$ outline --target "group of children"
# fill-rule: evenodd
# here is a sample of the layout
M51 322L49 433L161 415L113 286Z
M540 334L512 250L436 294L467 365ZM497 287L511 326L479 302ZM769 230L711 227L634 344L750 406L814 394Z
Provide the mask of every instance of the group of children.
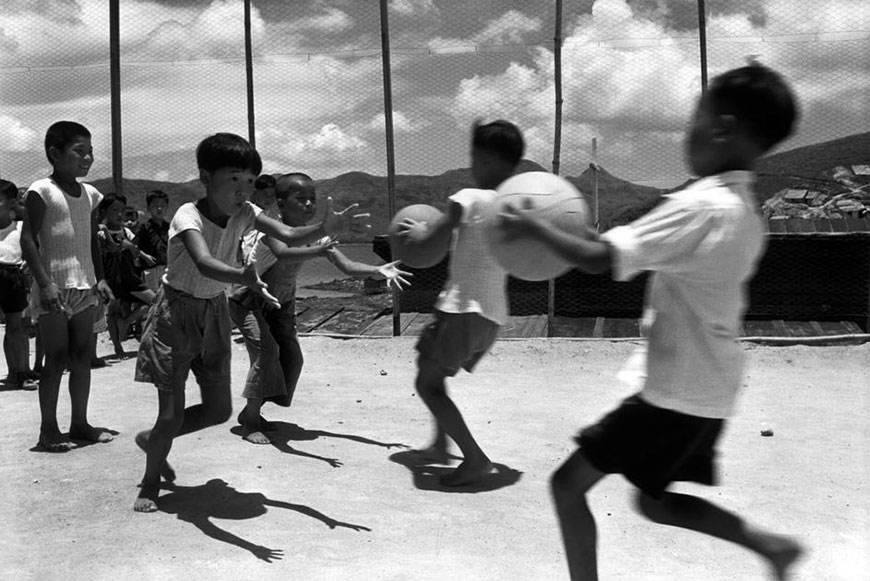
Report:
M653 521L700 531L746 546L767 560L776 578L784 578L802 549L792 538L760 530L706 500L666 490L672 482L683 479L712 485L716 480L716 446L735 404L744 365L737 335L745 304L745 287L764 249L763 229L752 190L754 162L792 132L798 111L792 93L780 76L757 62L715 77L699 101L685 142L688 164L698 180L667 198L644 218L601 234L557 230L524 206L510 207L498 216L505 238L534 237L579 268L624 279L652 270L644 318L649 339L642 390L575 438L580 448L552 475L551 488L572 579L597 579L596 525L586 493L608 473L622 473L639 491L639 509ZM289 406L303 362L294 322L295 275L302 260L324 255L350 275L381 275L399 287L406 282L395 262L379 267L351 263L334 245L344 232L368 230L368 215L334 211L329 198L324 219L314 223L314 183L305 174L288 174L262 186L275 192L259 192L250 203L261 168L259 153L241 137L220 132L202 140L195 154L206 197L180 206L169 225L165 268L145 322L136 364L135 380L157 386L158 414L153 428L135 437L146 453L146 468L133 509L142 512L157 511L160 479L176 478L167 458L175 437L226 421L231 415L230 366L230 321L242 330L252 363L243 394L248 404L239 416L247 441L266 444L268 425L259 412L265 400ZM433 443L418 451L421 461L447 463L449 438L461 449L463 461L440 480L444 486L464 486L487 478L493 467L447 392L446 381L461 369L471 371L492 345L508 315L505 272L490 255L484 228L497 186L514 173L525 151L521 131L507 120L474 125L471 142L471 167L476 186L451 195L442 219L433 225L404 220L398 233L414 245L451 244L450 276L435 305L435 319L419 338L416 389L436 422ZM42 421L39 442L50 449L62 442L55 415L61 370L69 364L73 413L70 435L93 441L111 440L111 431L89 425L86 414L90 372L87 345L93 314L99 300L114 297L100 265L94 213L101 194L76 179L85 176L93 159L87 129L63 122L52 126L46 137L46 152L54 170L51 177L31 184L26 199L27 214L20 243L34 276L40 329L46 331L46 363L39 387ZM199 384L202 403L186 408L185 385L191 371ZM94 236L81 233L88 224Z

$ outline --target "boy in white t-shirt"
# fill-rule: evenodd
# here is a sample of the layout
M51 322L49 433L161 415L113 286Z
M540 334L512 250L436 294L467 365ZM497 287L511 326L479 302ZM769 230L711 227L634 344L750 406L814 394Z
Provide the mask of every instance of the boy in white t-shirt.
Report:
M768 561L776 578L783 579L802 550L794 540L749 526L743 519L703 499L666 490L673 481L693 481L708 485L716 483L715 448L727 418L732 415L743 372L743 354L737 339L746 303L746 287L765 248L764 229L752 188L754 162L790 134L798 113L792 92L778 74L756 63L717 76L701 97L686 142L689 167L700 179L678 192L667 196L665 202L629 225L614 228L597 239L587 233L571 233L555 229L524 208L509 208L501 217L507 236L530 236L538 238L571 263L593 274L611 269L618 280L627 280L642 271L653 271L647 292L644 320L649 336L645 364L632 375L645 378L641 390L576 438L580 448L553 474L551 486L572 579L597 580L596 526L585 495L607 473L621 473L639 489L638 506L654 522L696 530L734 542L755 551Z
M96 310L99 304L114 298L108 283L104 280L97 239L97 210L102 194L91 185L78 181L87 175L94 160L90 131L80 124L70 121L60 121L51 125L46 132L44 147L53 171L50 176L30 184L25 195L25 216L21 237L22 252L34 279L30 297L31 316L37 320L46 356L38 387L41 418L38 446L48 452L68 452L72 446L71 439L92 443L112 441L114 433L108 429L92 426L87 418L91 379L92 335ZM71 411L69 437L61 433L57 421L57 408L62 375L68 367Z
M197 148L196 157L206 196L196 202L183 204L176 212L170 224L166 265L161 287L147 317L137 358L135 381L154 383L158 390L159 410L154 428L137 434L136 441L147 453L146 469L134 507L137 512L156 512L160 478L174 480L175 474L166 461L175 437L226 421L231 413L230 368L230 321L226 293L233 284L246 286L259 293L271 304L278 304L257 274L254 265L241 265L239 242L241 235L254 228L290 244L303 244L327 236L336 236L351 230L363 231L369 229L368 214L352 214L353 205L341 212L334 212L329 198L324 222L294 229L267 216L247 200L263 164L258 153L244 138L228 133L218 133L203 140ZM202 403L185 409L185 384L191 370L199 384Z
M447 392L445 379L455 375L461 367L470 373L496 339L498 330L508 319L507 274L489 253L484 225L487 214L495 198L495 188L513 174L524 153L524 141L518 128L510 122L499 120L483 125L477 123L473 126L471 145L471 170L478 189L464 189L450 196L449 205L442 219L430 225L408 219L399 224L398 234L423 247L430 245L447 246L452 241L449 277L435 304L435 321L425 329L417 345L419 351L416 390L435 418L435 435L432 444L420 452L421 459L442 463L449 460L447 436L462 450L463 461L456 469L440 477L441 484L447 486L463 486L477 483L491 473L493 466L470 432L461 414Z

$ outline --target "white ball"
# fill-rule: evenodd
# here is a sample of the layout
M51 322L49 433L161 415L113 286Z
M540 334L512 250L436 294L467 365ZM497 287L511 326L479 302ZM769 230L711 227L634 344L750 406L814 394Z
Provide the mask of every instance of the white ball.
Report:
M505 241L498 216L506 205L522 207L528 199L534 210L555 228L580 234L590 221L589 208L582 194L566 179L548 172L528 172L513 176L502 183L497 189L497 198L490 215L487 233L490 251L499 264L513 276L522 280L539 281L555 278L569 270L573 266L553 252L542 242L529 238L519 238L509 241Z

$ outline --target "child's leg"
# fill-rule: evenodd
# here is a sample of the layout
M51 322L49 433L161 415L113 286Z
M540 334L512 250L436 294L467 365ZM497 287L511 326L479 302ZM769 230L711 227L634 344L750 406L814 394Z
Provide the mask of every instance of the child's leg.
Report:
M29 343L23 322L21 312L5 313L5 332L3 342L3 347L10 378L15 378L20 374L25 373L29 368Z
M295 312L288 314L280 311L275 313L268 313L264 317L277 349L277 355L282 373L286 392L286 401L280 403L290 406L304 365L304 356L298 338L296 327ZM289 308L295 309L295 304Z
M116 357L123 358L125 355L121 337L126 335L126 325L123 325L124 329L124 335L122 335L121 327L122 327L121 307L119 299L115 299L107 306L107 322L108 330Z
M69 349L69 390L71 401L71 414L70 437L76 439L85 440L93 442L107 442L113 440L113 435L107 431L92 426L88 423L87 414L91 377L91 358L94 354L91 340L96 336L93 332L94 308L92 307L73 315L68 321Z
M456 444L461 449L464 460L455 470L441 478L441 483L448 486L458 486L469 484L492 471L492 463L479 446L471 434L460 412L447 393L445 381L446 374L438 363L426 357L420 357L418 364L418 373L416 381L416 390L435 418L438 425Z
M39 329L39 334L42 338L45 351L45 361L42 370L38 390L41 419L39 443L44 449L51 451L67 451L70 447L70 443L63 438L57 422L57 408L60 382L68 361L68 347L69 337L67 325L68 321L66 315L62 312L50 312L40 316L38 321Z
M34 363L32 367L33 371L40 374L44 366L45 352L42 337L37 323L37 329L35 338L34 353Z
M139 433L136 438L136 443L146 451L146 466L139 493L134 505L134 512L153 512L157 510L156 500L159 493L160 476L170 481L175 480L175 475L166 460L171 449L174 438L179 434L185 418L185 394L183 389L173 390L158 389L159 405L158 417L152 430Z
M265 433L265 427L260 414L263 402L262 398L252 397L246 398L246 405L240 414L239 418L244 430L243 439L252 443L262 445L271 443L271 441Z
M593 581L598 579L597 566L597 527L586 498L586 492L594 486L605 475L588 462L581 450L577 450L552 476L550 485L562 535L571 581Z
M661 499L657 500L642 493L638 493L637 502L640 511L653 522L693 530L741 545L757 553L769 561L777 579L786 579L789 567L800 557L802 550L799 544L789 537L772 533L758 529L750 525L737 515L729 512L706 500L694 496L666 491Z

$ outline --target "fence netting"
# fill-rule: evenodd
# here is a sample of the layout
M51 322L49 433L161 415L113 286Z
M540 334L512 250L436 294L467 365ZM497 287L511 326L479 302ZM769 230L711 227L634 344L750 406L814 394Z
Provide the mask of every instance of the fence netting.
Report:
M553 1L388 0L383 21L380 2L250 1L251 76L246 66L246 0L175 3L128 0L119 3L120 57L120 177L112 162L109 2L80 1L27 3L0 7L0 172L23 186L49 171L41 146L45 129L56 119L76 119L93 130L96 159L89 178L112 190L118 176L131 203L144 210L144 191L157 187L175 194L171 208L198 192L194 147L205 136L220 130L254 136L267 173L304 172L316 179L321 202L327 195L372 213L373 235L383 235L390 220L387 171L389 150L395 159L395 209L415 202L444 207L451 192L474 185L469 170L469 129L475 120L511 119L523 130L527 145L525 169L555 170L572 180L585 195L602 230L637 217L690 177L684 164L682 141L694 104L702 89L702 66L710 77L754 59L778 69L793 85L801 99L803 113L798 133L781 150L822 142L866 131L870 80L870 9L861 0L669 1L639 0ZM554 311L558 317L621 311L609 297L626 295L620 304L640 301L638 287L609 284L597 295L572 293L578 272L557 279L552 299L546 283L511 282L512 310L521 315ZM425 310L445 278L443 267L417 273L404 307ZM791 188L813 189L773 164L760 183L778 204ZM833 167L818 179L817 190L836 189L854 167ZM385 79L391 87L392 137L387 133ZM388 32L390 69L385 72L382 40ZM557 114L556 85L561 85L561 109ZM707 41L700 44L702 20Z

